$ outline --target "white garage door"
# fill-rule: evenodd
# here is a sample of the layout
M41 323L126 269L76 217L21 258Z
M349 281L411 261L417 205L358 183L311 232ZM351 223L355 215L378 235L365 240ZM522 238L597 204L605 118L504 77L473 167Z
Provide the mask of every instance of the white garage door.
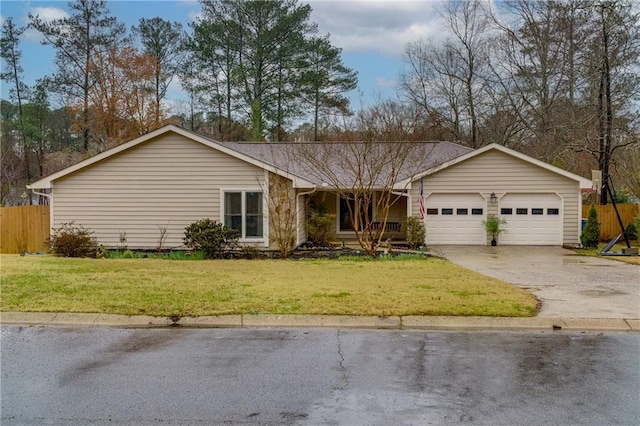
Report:
M500 217L508 222L504 226L507 231L499 236L499 244L522 245L562 245L563 222L562 199L555 194L506 194L499 202Z
M480 194L432 194L425 199L425 205L426 209L425 222L427 244L467 244L484 245L487 241L486 233L483 222L486 216L486 201Z

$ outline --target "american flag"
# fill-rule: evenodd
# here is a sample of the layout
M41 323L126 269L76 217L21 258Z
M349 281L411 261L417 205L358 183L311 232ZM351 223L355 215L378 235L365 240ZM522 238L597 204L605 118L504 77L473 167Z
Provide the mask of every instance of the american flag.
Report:
M419 190L420 198L419 196L420 210L420 219L424 221L425 213L425 209L424 190L423 179L421 179L420 182Z

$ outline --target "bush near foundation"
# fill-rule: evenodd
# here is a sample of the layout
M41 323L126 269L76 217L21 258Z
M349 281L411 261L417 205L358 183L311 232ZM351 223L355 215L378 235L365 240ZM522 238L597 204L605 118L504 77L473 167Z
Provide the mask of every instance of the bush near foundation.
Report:
M200 250L204 252L206 258L213 259L219 259L224 257L230 250L235 249L238 245L238 240L240 235L239 231L227 227L223 224L214 220L204 218L193 223L186 228L184 240L186 246L195 250Z
M586 248L597 248L600 240L600 224L597 217L597 211L595 205L592 205L589 211L586 224L580 236L581 244Z
M85 228L81 225L75 225L74 222L63 223L60 228L54 228L52 234L48 240L48 244L50 252L57 256L64 257L88 257L95 258L98 250L98 243L96 238L92 236L93 232Z
M411 216L406 219L405 227L406 241L410 248L415 249L421 246L425 243L426 232L425 227L423 222L415 217Z

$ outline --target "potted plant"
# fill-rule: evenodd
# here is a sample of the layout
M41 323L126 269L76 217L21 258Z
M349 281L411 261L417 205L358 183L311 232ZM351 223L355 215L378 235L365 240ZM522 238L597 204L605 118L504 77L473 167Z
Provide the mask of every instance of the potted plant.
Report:
M488 215L486 220L484 222L487 233L492 235L492 239L491 243L492 247L497 245L497 237L502 233L506 231L502 227L502 225L507 224L506 220L500 218L496 215Z

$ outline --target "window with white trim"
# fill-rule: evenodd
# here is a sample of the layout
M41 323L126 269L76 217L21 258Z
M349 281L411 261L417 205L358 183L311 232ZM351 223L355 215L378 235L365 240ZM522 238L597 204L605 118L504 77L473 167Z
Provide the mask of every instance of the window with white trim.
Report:
M224 193L224 223L227 227L238 230L242 239L263 238L263 196L262 192L241 191L230 191Z

